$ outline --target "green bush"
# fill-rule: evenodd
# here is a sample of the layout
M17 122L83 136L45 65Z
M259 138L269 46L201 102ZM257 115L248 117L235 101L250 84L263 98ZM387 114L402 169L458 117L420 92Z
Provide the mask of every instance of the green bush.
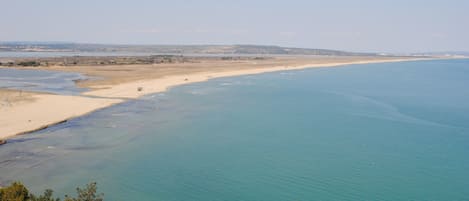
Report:
M0 189L0 201L27 201L31 200L29 191L28 190L24 185L18 182L15 182L10 185L10 186Z
M60 198L53 198L53 191L50 189L45 190L43 194L39 196L34 195L34 194L29 192L29 191L22 183L18 182L14 182L9 186L0 188L0 201L60 201ZM66 195L64 201L103 201L104 194L97 194L97 185L94 181L93 183L88 184L82 189L77 187L77 196L76 198Z
M40 62L34 61L27 61L23 62L19 62L18 65L21 66L39 66L40 64Z

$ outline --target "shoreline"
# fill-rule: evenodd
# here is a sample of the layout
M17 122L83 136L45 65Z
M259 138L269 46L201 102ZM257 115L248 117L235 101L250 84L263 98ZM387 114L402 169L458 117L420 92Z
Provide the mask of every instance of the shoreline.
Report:
M63 123L71 119L88 114L99 109L105 108L125 101L118 99L90 98L78 96L53 95L49 94L36 94L31 96L33 96L35 100L31 102L24 103L0 110L0 126L1 128L0 139L8 140L8 139L18 135L26 134L45 129L51 126ZM50 106L52 102L53 107Z
M95 86L102 89L93 90L81 93L84 95L107 98L118 98L127 99L138 98L145 95L163 92L169 89L169 88L181 85L207 81L208 80L218 78L258 74L282 71L299 70L313 68L333 67L337 67L349 65L378 63L399 62L411 61L430 60L427 58L414 58L410 59L388 59L378 60L360 61L336 63L318 64L306 64L295 66L276 66L267 68L247 69L218 72L209 72L195 73L184 75L179 75L167 76L155 79L147 79L114 85L105 85ZM142 87L141 91L136 90L140 87Z
M336 62L316 64L290 65L282 65L264 68L243 69L220 71L191 73L183 75L174 75L151 79L145 79L113 85L98 85L96 89L91 88L90 91L81 93L82 96L74 96L43 94L36 94L32 95L35 100L30 102L16 105L9 108L0 108L0 140L6 140L18 135L30 133L44 129L90 113L100 109L106 108L126 101L130 99L135 99L149 94L160 93L169 90L170 88L182 85L206 81L211 79L246 75L250 75L282 71L299 70L312 68L335 67L358 64L364 64L431 60L436 58L408 58L404 59L395 59L365 60L345 62ZM52 102L54 107L50 108Z

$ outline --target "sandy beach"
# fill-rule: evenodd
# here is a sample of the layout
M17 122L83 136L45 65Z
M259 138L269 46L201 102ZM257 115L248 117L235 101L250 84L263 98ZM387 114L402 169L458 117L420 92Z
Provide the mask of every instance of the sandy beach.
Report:
M186 84L205 81L209 79L233 76L264 73L278 71L323 67L333 67L354 64L393 62L419 60L423 58L393 58L371 57L328 57L324 58L304 57L300 58L282 58L272 61L214 62L187 64L161 65L156 67L152 65L136 66L74 67L42 67L42 69L82 73L89 76L104 78L76 83L80 86L92 89L79 96L71 96L24 92L19 99L15 90L0 90L0 98L8 99L8 103L4 102L0 107L0 139L7 139L13 136L39 130L75 117L81 116L102 108L108 107L127 100L137 98L148 94L162 92L171 87Z
M109 99L89 98L77 96L67 96L43 94L36 94L31 96L35 99L33 100L16 104L9 107L3 107L0 111L0 116L1 138L6 138L10 136L45 128L51 125L57 124L65 121L68 119L86 114L97 109L109 106L123 101L122 100L114 99Z

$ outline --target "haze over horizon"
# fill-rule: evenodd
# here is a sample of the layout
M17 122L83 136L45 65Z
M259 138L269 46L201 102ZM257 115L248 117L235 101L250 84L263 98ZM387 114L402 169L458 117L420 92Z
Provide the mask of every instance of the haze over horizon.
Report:
M444 1L425 1L415 0L410 2L402 0L388 1L346 1L334 0L325 2L321 1L294 0L287 2L257 1L253 2L244 0L234 2L209 0L197 1L190 0L162 1L139 0L135 1L113 1L109 0L95 1L88 0L78 1L63 1L55 0L33 1L29 0L9 1L1 0L3 9L0 13L0 23L3 27L0 33L0 41L58 41L84 43L119 44L240 44L273 45L292 47L332 49L363 52L392 52L469 51L469 27L464 25L466 19L469 19L469 2L456 0Z

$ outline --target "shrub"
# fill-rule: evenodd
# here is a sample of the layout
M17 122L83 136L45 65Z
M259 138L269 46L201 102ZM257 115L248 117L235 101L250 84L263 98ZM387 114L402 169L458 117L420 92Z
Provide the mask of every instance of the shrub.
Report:
M15 182L10 185L10 186L0 189L0 201L29 201L30 199L30 194L28 190L24 185L19 182Z
M29 193L29 191L22 183L18 182L14 182L9 186L0 188L0 201L60 201L60 198L53 198L53 190L49 189L45 190L43 194L39 196ZM66 194L64 201L103 201L104 194L97 194L97 185L94 181L93 183L87 184L85 189L77 188L77 198L67 196Z
M23 66L39 66L40 64L39 62L33 61L27 61L23 62L19 62L18 65Z

